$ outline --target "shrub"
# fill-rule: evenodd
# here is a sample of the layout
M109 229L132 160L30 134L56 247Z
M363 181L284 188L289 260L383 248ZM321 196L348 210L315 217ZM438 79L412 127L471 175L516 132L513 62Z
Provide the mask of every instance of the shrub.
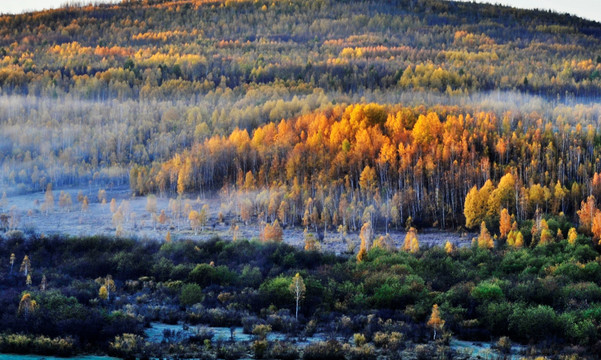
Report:
M0 335L0 353L32 354L45 355L56 355L64 357L73 355L74 348L73 339L68 337L66 338L51 338L43 336L39 336L14 334Z
M516 305L516 307L513 312L509 317L509 325L511 333L515 335L518 338L530 341L531 340L543 340L556 334L559 326L557 316L552 307L541 305L534 307L525 308Z
M272 331L272 329L270 325L264 325L260 324L262 325L256 325L253 327L252 334L257 336L260 340L265 340L268 333Z
M351 347L348 352L348 360L374 360L377 358L374 347L368 344L363 345L358 347Z
M268 280L262 284L259 289L262 297L270 302L270 303L279 307L286 306L293 306L293 298L290 292L289 287L292 281L290 277L278 276L278 277Z
M276 341L273 345L269 352L269 358L283 360L294 360L299 358L299 353L296 347L290 344L280 341Z
M365 344L366 342L366 336L360 333L356 333L353 337L354 343L357 346L361 346Z
M503 298L503 292L499 285L486 281L477 285L471 292L471 296L475 299L482 302L487 302L492 301L499 300Z
M109 347L110 351L109 354L115 356L125 359L134 359L138 355L142 353L144 344L144 339L140 336L133 334L124 333L120 336L115 337L114 341L110 342Z
M200 286L196 284L186 284L182 286L180 293L180 303L187 306L195 304L201 302L203 298L202 290Z
M198 264L189 274L189 279L194 282L202 286L217 285L226 286L235 283L237 279L237 274L229 270L227 266L222 265L216 267L209 264Z
M263 359L265 356L267 352L268 347L268 343L267 341L263 339L264 340L259 340L255 341L252 345L252 347L254 354L254 358L257 359Z
M244 345L240 344L226 344L228 345L218 346L216 353L217 358L221 359L230 360L234 360L244 358L248 349Z
M341 345L338 341L334 340L330 340L326 342L319 342L308 345L305 349L303 356L303 360L320 360L324 359L335 360L345 360L345 356Z
M396 350L400 349L403 344L404 336L402 333L394 331L390 333L381 332L377 332L374 334L373 341L376 347L381 347L390 350Z

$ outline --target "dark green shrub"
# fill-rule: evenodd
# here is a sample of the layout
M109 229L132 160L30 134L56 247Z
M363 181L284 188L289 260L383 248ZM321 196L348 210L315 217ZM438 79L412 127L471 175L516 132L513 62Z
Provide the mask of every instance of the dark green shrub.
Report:
M186 284L182 286L180 293L180 303L186 306L193 305L202 301L203 297L202 290L200 286L196 284Z

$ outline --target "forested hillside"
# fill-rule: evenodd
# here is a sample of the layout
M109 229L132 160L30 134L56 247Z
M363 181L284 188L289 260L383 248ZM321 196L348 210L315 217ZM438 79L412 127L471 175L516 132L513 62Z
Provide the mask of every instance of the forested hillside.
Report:
M393 2L333 1L134 1L113 5L74 7L0 18L0 67L2 150L1 180L8 194L77 185L107 186L128 183L137 194L160 192L167 195L227 190L247 192L235 201L260 220L273 221L281 211L280 222L326 228L343 224L356 229L367 219L383 227L404 225L409 217L420 224L450 228L463 225L464 200L470 188L492 180L495 186L504 173L513 174L515 200L504 205L521 220L532 216L535 210L563 211L574 219L581 200L594 191L593 176L599 170L598 123L601 107L592 101L601 87L601 24L565 15L467 3L410 0ZM543 201L531 193L542 187ZM268 195L255 197L269 187Z

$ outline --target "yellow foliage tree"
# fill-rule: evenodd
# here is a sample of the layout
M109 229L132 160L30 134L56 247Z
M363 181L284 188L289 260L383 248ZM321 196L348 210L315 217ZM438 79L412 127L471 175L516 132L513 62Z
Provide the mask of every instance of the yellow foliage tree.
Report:
M197 235L199 227L200 227L200 215L198 211L192 210L191 210L188 217L189 221L191 226L194 231L195 235Z
M116 291L116 286L114 280L113 280L111 275L107 275L107 276L103 278L101 277L96 279L95 282L101 285L100 289L99 290L99 297L104 300L110 300L110 293Z
M277 219L271 224L265 224L262 232L260 235L261 240L264 242L271 242L269 241L278 242L283 242L283 231L279 224Z
M413 227L412 226L406 234L404 241L403 247L402 249L409 252L413 253L417 253L419 250L419 243L417 235L417 230Z
M445 324L445 322L441 317L439 308L437 304L434 304L432 308L432 312L430 317L427 323L428 326L432 328L434 332L433 337L434 341L436 339L437 333L437 332L442 331Z
M36 310L37 306L37 302L33 299L32 298L30 293L24 293L19 303L18 312L18 314L27 317Z
M372 222L367 222L365 223L364 223L360 231L359 238L360 236L362 247L364 246L366 251L370 251L373 234L371 223Z
M492 191L488 199L488 215L493 217L498 215L502 207L509 208L514 204L515 200L515 177L510 173L506 173L500 180L498 185L496 189Z
M453 244L449 241L448 240L445 244L445 252L448 254L452 254L454 252L455 248Z
M106 287L107 286L102 285L99 290L99 298L103 300L107 300L108 298L108 291Z
M592 224L591 229L591 231L593 235L593 241L597 241L600 245L601 243L601 211L597 210L594 215Z
M29 255L25 255L20 268L20 272L23 272L26 277L28 276L32 269L31 266L31 262L28 256Z
M480 234L477 240L478 247L482 249L492 249L494 246L494 242L488 230L484 221L482 221L481 224L481 229Z
M501 238L505 238L512 228L512 225L511 218L507 209L503 208L501 211L500 217L500 221L499 230Z
M570 245L574 245L576 242L578 234L577 233L576 229L573 227L569 229L568 233L568 237L567 239Z
M392 238L389 234L385 234L387 235L379 236L374 242L373 247L377 247L388 251L391 251L394 247Z
M305 241L304 250L307 251L319 251L321 250L321 246L319 242L312 233L305 232L305 236L304 243Z
M587 233L591 233L592 229L593 221L595 214L599 211L596 207L596 202L595 197L591 195L587 198L586 202L584 201L581 202L581 209L577 211L578 217L579 217L580 227L583 231Z
M424 145L429 145L433 143L437 139L441 132L442 124L437 114L432 112L431 112L426 115L420 115L414 126L412 133L413 137L417 144Z
M474 228L483 221L487 213L487 208L490 195L494 188L492 182L488 179L479 191L475 185L467 194L464 205L464 215L466 219L466 228Z
M518 230L516 237L514 247L518 248L522 248L524 245L524 241L523 234L519 231Z

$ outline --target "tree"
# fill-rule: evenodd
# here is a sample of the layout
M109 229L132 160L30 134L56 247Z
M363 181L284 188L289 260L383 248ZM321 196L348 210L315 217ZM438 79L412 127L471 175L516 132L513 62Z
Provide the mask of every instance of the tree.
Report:
M492 249L494 246L494 242L488 230L484 221L482 221L481 224L481 229L480 234L477 240L478 247L482 249Z
M52 184L49 183L46 188L45 196L44 198L44 202L41 208L45 211L46 215L53 210L54 206L54 198L52 190Z
M14 253L11 253L10 258L10 266L11 264L10 273L12 274L13 269L15 261L16 261L16 257Z
M19 303L18 311L18 315L22 315L26 318L28 318L37 308L37 302L33 299L32 298L30 293L24 293Z
M499 229L501 238L505 238L510 231L511 231L512 225L511 218L507 209L503 208L501 211L500 218L500 222Z
M195 211L196 210L191 210L188 217L191 226L194 231L194 232L196 236L198 232L198 228L200 227L200 216L199 212Z
M515 177L510 173L506 173L500 180L498 185L496 189L491 192L488 201L488 216L494 216L498 215L502 207L509 208L515 203Z
M239 226L236 224L232 224L230 228L230 230L232 233L232 241L234 242L238 240L239 230Z
M517 229L517 225L515 222L512 227L512 231L510 231L507 237L507 245L511 247L518 248L519 248L523 247L524 243L523 244L524 241L522 233L518 230Z
M103 204L106 203L106 190L102 189L100 189L99 188L97 197L99 202Z
M110 209L111 213L115 213L117 210L117 206L115 198L112 198L110 202Z
M300 303L304 296L306 289L303 279L298 272L293 278L289 288L290 291L293 295L295 299L296 303L296 318L298 321L298 314Z
M252 202L248 199L244 199L240 205L240 217L246 226L247 225L251 218L252 214Z
M99 295L98 295L101 300L106 300L108 299L108 295L109 293L106 286L104 285L102 285L99 289Z
M426 324L434 330L433 339L436 340L437 332L442 331L445 324L445 322L441 317L439 308L437 304L434 304L432 308L432 312L430 318Z
M390 235L388 234L387 234L379 236L374 242L373 245L374 248L377 247L388 251L392 251L394 247L394 244L392 239Z
M110 293L116 291L116 286L114 280L113 280L111 275L107 275L107 276L103 278L101 277L96 279L95 282L101 285L100 289L99 290L99 297L104 300L110 300Z
M279 224L277 219L271 224L265 224L264 228L260 235L261 240L264 242L271 242L269 241L278 242L283 242L283 231Z
M370 221L364 223L360 231L359 238L360 236L362 247L363 245L368 252L371 247L371 246L373 235L373 231L372 226Z
M153 229L156 230L156 214L158 210L157 205L157 199L155 195L152 194L147 197L146 207L146 211L150 214L153 221Z
M45 274L44 274L41 281L40 285L40 289L43 293L44 292L47 290L48 283L47 285L47 279Z
M172 239L170 230L169 232L168 230L165 237L165 242L167 243L171 243Z
M452 254L454 252L455 248L453 244L449 241L448 240L445 244L445 252L448 254Z
M32 269L31 268L31 263L29 258L28 255L25 255L20 268L20 272L23 272L26 277L28 276Z
M594 215L592 224L591 229L591 231L593 235L593 241L597 241L600 245L601 243L601 211L597 210Z
M570 245L574 245L576 242L578 234L577 233L576 229L573 227L569 229L568 234L568 239L567 237L568 242Z
M166 216L165 210L161 210L160 216L159 214L157 221L158 219L159 224L163 225L166 224L167 220L168 220L167 215Z
M206 226L208 219L209 208L208 204L204 204L202 207L200 213L199 211L199 216L198 218L199 224L201 227L201 231L205 229L203 228Z
M305 231L304 244L305 242L304 250L307 251L320 251L321 247L320 243L319 242L312 233L308 233L308 231Z
M82 212L87 212L89 208L89 201L87 196L84 196L81 204L81 208Z
M426 115L420 115L414 126L412 133L413 137L418 144L425 145L430 145L433 141L437 139L440 133L442 128L442 124L437 114L433 112L430 112Z
M522 248L524 245L524 241L523 234L519 231L517 231L517 233L515 241L514 247L518 248Z
M464 207L464 214L466 221L466 227L471 229L481 223L484 219L487 213L488 199L489 201L490 193L493 191L494 187L491 181L488 179L479 191L476 186L472 187L466 196Z
M59 195L59 206L60 208L69 212L72 205L72 200L70 194L66 192L62 191L61 191Z
M417 231L414 227L410 227L409 231L406 234L404 241L403 247L402 249L411 253L417 253L419 250L419 243L417 235Z
M361 262L365 259L367 255L367 251L368 251L371 244L372 232L371 223L366 221L363 225L360 232L360 238L361 242L360 245L360 249L357 255L357 262Z
M367 246L363 238L362 237L360 245L360 249L356 256L357 262L361 262L364 261L367 255Z
M599 211L596 207L596 202L595 197L591 195L587 198L586 202L584 201L581 202L581 209L576 212L579 218L580 226L583 231L587 233L591 233L593 222L595 215Z

